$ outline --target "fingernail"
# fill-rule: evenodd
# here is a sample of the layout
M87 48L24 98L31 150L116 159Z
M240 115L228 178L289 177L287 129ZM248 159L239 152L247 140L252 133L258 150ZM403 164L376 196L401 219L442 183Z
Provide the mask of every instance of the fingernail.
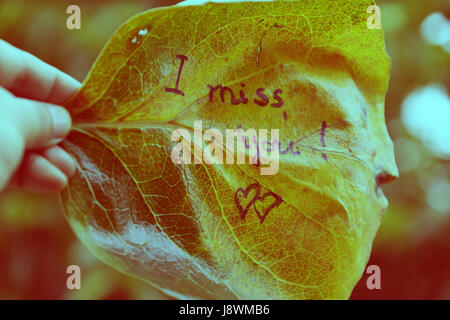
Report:
M63 139L61 138L55 138L50 141L50 145L57 145L63 141Z
M69 114L64 108L55 106L50 106L49 111L52 117L53 121L53 129L54 137L57 138L64 138L69 131L71 127L71 119Z

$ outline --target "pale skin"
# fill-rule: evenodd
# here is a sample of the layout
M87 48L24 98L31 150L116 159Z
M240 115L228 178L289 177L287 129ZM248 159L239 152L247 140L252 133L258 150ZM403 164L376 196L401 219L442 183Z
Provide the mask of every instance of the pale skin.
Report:
M70 131L71 125L71 119L69 113L59 105L81 87L79 82L28 53L16 48L0 39L0 193L9 188L17 188L39 193L53 193L62 190L67 184L69 178L75 173L75 163L68 153L58 145Z

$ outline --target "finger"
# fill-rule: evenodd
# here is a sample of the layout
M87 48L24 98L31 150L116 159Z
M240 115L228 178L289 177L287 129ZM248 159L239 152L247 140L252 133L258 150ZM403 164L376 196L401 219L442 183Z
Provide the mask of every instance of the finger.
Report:
M41 167L35 165L36 158L30 156L34 154L43 157L53 165L68 178L72 176L76 170L76 166L74 161L67 152L58 146L54 146L41 151L32 151L27 153L19 169L14 174L9 183L9 188L19 188L26 184L25 181L29 177L35 177L39 176L40 172L33 172L33 170L41 170ZM59 173L52 179L59 179ZM47 189L46 191L50 192L52 191Z
M58 106L30 100L19 98L9 95L0 92L0 99L3 105L0 109L0 122L7 123L15 127L19 136L23 139L26 149L36 149L44 147L54 143L54 140L64 138L71 128L71 119L69 113L63 108Z
M23 157L25 144L23 140L17 133L17 128L12 124L7 121L2 121L2 117L0 115L0 145L2 149L0 149L0 193L7 184L10 179L11 175L16 171L20 164Z
M15 47L0 39L0 85L15 95L19 97L57 104L62 102L73 94L80 86L79 82L66 74L47 64L30 54Z
M14 175L8 187L23 189L36 193L52 193L60 191L67 185L68 179L64 173L48 160L41 155L33 152L27 152L18 171Z
M54 146L44 150L39 153L56 167L69 178L75 173L76 167L75 161L73 159L65 150L58 146Z

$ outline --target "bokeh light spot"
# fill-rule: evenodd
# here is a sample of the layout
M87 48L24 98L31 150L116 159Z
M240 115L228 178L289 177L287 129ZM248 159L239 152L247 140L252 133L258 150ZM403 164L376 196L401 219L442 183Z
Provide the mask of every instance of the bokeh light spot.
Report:
M450 159L450 100L448 94L443 86L435 85L431 85L426 87L417 89L407 96L402 105L401 115L403 123L409 132L424 143L426 147L432 151L435 156L445 159Z
M423 38L430 44L435 45L442 46L444 50L446 50L450 49L450 22L443 14L439 12L435 12L426 17L422 22L420 30Z

